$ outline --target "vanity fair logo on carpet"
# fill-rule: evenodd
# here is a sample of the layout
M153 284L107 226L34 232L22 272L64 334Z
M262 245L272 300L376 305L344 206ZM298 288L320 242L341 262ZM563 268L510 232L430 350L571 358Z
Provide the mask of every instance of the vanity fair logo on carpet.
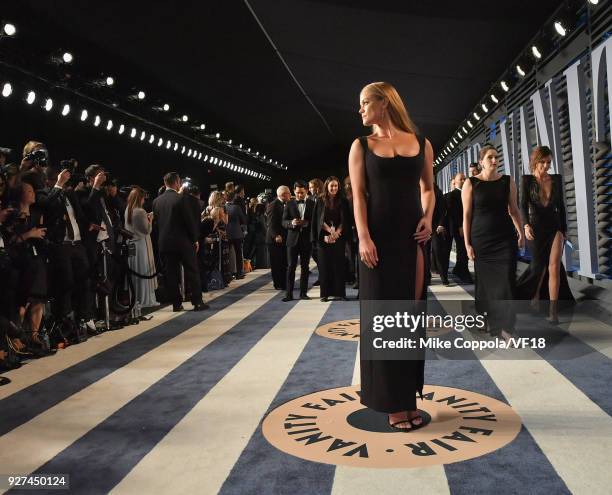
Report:
M411 432L398 432L388 426L387 415L366 408L359 402L360 386L352 386L325 390L297 398L276 408L265 418L262 428L264 437L280 450L300 458L327 464L374 468L408 468L452 463L477 457L494 451L510 443L518 434L521 428L521 419L509 405L490 397L473 392L449 387L426 385L423 392L424 400L416 400L425 425Z
M351 319L349 320L342 320L329 323L318 327L315 331L316 334L323 337L338 340L344 340L357 342L360 337L360 319ZM440 326L436 327L427 327L427 336L439 336L450 332L454 329Z

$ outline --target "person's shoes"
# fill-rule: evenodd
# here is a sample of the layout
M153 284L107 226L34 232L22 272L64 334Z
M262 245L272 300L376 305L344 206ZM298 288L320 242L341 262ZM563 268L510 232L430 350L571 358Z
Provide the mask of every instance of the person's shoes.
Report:
M173 303L173 312L177 312L184 311L184 308L182 304L178 305L174 305Z
M556 300L551 300L549 304L549 316L547 317L547 321L552 324L557 324L559 323L558 314L558 301Z
M328 302L328 297L324 297L320 298L320 301L323 302Z
M320 286L320 283L318 279L313 283L313 286Z
M285 302L293 301L294 300L293 297L290 296L286 296L282 298L282 301Z
M311 300L311 296L310 298L307 294L300 294L300 299L303 300Z
M424 425L424 421L421 415L417 414L411 418L406 418L392 423L388 419L388 423L390 427L397 431L406 432L413 431L420 428Z
M354 289L358 290L359 288L359 283L357 282L355 282L352 287Z
M235 276L236 281L237 280L240 280L245 278L245 275L243 274L239 274Z
M207 304L202 302L194 306L192 311L196 311L197 312L206 310L210 308L211 307Z
M449 286L450 284L448 278L443 278L442 280L442 284L445 286Z
M90 321L84 321L83 324L89 336L96 336L100 334L101 332L102 331L98 330L93 319L88 320Z

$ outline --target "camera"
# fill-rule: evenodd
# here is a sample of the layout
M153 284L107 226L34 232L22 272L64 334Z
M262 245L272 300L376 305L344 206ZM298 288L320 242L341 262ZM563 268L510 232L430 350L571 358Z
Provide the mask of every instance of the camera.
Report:
M78 164L77 160L72 158L72 159L61 160L60 163L60 170L67 170L70 172L71 176L75 174Z
M48 165L48 150L41 148L33 151L24 156L24 159L32 162L34 166L40 166L42 167Z

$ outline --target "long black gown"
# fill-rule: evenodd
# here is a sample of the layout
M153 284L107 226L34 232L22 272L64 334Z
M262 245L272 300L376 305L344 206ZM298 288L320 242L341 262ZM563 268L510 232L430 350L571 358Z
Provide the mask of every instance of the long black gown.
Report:
M359 262L360 299L369 301L378 300L415 300L415 288L417 249L421 249L413 237L418 223L423 214L419 183L424 164L425 139L417 135L420 148L419 154L412 157L396 156L391 158L381 157L369 150L366 137L359 138L365 153L365 167L368 198L367 210L369 232L378 252L379 264L371 270L363 262ZM361 403L370 408L381 412L392 413L409 410L416 410L416 393L422 394L424 379L424 360L364 360L364 346L361 346ZM361 317L360 331L362 336L373 330ZM423 275L424 284L421 293L421 300L426 298L426 277ZM423 251L423 261L427 257Z
M517 282L517 298L522 299L534 299L537 289L541 279L539 300L550 300L548 288L548 265L553 242L558 231L564 234L567 230L565 206L563 202L562 183L561 175L551 174L552 185L551 196L546 206L541 203L539 184L533 175L523 175L521 182L521 207L524 221L530 225L534 233L534 240L528 243L532 257L530 265L521 276ZM560 279L558 300L563 301L574 301L563 264L560 266Z
M510 177L504 174L500 179L488 181L481 180L476 177L470 177L472 188L472 220L470 236L475 256L475 295L477 311L488 314L489 331L493 335L498 335L502 329L512 333L515 322L515 312L508 302L515 299L517 255L517 234L508 211L508 200L510 193Z

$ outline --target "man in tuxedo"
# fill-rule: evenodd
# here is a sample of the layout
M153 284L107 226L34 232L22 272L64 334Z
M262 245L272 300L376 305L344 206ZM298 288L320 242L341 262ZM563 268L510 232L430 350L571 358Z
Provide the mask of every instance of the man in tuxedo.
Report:
M198 241L199 232L193 219L193 211L185 195L178 194L181 184L179 173L169 172L164 176L165 192L156 198L153 202L154 221L157 225L159 252L164 266L166 277L166 285L173 304L173 311L183 311L179 283L180 264L183 265L185 280L191 289L191 300L194 311L201 311L209 307L203 303L198 264L196 254L199 248Z
M314 201L307 199L307 184L302 181L296 181L294 185L295 200L291 200L287 203L282 216L282 224L287 230L287 256L288 262L286 280L286 295L283 299L284 302L293 300L293 291L297 261L299 255L301 268L300 285L300 299L311 299L307 295L309 271L309 264L311 252L310 223L314 208Z
M471 177L476 175L480 173L480 167L478 163L479 162L474 162L469 165L469 176Z
M461 282L469 284L473 282L468 266L468 259L464 241L463 230L463 209L461 197L461 189L466 179L464 173L460 172L455 175L453 181L455 188L448 195L448 209L449 225L452 237L455 241L456 257L456 263L452 273L459 278Z
M65 169L58 174L56 169L50 166L45 169L47 184L56 183L51 187L47 187L40 192L45 206L45 221L47 228L47 234L51 273L51 290L55 297L54 311L57 317L66 323L72 313L76 324L81 320L86 321L88 332L94 335L98 333L92 319L91 310L92 295L90 291L89 261L84 243L89 227L89 223L73 190L68 184L71 176L70 171ZM73 309L73 299L76 304Z
M431 241L432 265L438 272L444 286L449 286L448 274L450 247L451 238L449 233L448 220L447 205L445 197L438 185L434 182L435 195L436 201L432 221L433 231Z
M282 220L285 204L290 200L290 189L286 186L279 186L277 189L277 198L268 204L266 210L267 229L266 236L266 243L268 244L272 276L275 289L282 290L286 290L287 252L286 247L287 229L283 227Z
M314 201L315 208L316 206L317 202L321 200L321 195L323 191L324 185L323 181L318 178L314 178L309 181L309 186L310 198ZM311 250L311 254L313 259L317 265L318 269L318 247L316 239L311 239L312 243ZM313 286L318 286L319 284L318 278L313 284ZM313 207L313 216L315 209ZM312 217L310 220L312 221Z

